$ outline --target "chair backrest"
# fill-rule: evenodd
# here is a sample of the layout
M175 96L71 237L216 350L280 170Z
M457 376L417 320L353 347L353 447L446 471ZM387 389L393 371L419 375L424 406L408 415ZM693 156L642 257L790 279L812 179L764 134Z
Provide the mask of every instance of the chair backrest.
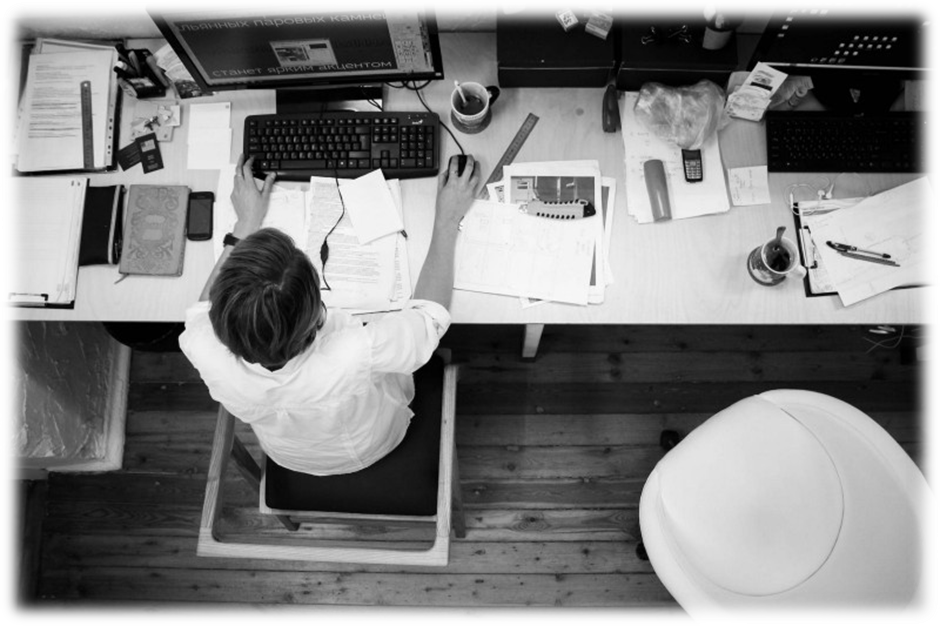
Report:
M929 493L922 475L900 446L866 414L836 398L802 390L776 390L741 400L698 426L657 464L642 490L639 513L643 544L656 573L673 596L691 614L721 610L778 606L831 606L843 604L906 604L916 596L921 579L919 529L926 529Z
M440 397L441 415L437 450L432 452L437 464L436 494L434 510L415 515L390 515L374 511L308 510L275 509L264 505L265 474L235 435L235 418L220 406L210 462L197 550L199 556L384 564L444 566L448 561L452 521L459 537L464 535L462 507L458 506L457 519L452 518L452 505L460 502L455 450L456 387L459 370L456 365L445 365ZM430 547L414 548L411 543L390 542L385 546L358 547L347 545L325 545L320 540L303 537L303 533L285 531L276 541L269 535L255 543L242 540L227 540L219 531L223 491L222 484L229 458L235 459L238 468L249 483L261 493L262 513L275 514L290 531L299 528L298 519L325 522L356 522L434 524L434 537Z

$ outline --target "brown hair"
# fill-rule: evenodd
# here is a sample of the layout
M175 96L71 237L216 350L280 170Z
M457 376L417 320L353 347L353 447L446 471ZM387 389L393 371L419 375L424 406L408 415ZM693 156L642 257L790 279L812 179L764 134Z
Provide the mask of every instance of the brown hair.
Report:
M233 248L210 289L210 321L219 340L236 355L250 362L277 369L310 346L315 339L322 313L318 275L308 257L295 246L291 238L279 230L268 228L257 231L244 239Z

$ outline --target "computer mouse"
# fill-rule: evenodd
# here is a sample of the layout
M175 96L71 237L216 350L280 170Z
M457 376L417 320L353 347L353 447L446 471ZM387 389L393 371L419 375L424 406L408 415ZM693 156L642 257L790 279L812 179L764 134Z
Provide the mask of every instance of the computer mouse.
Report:
M644 162L644 176L650 201L653 220L657 222L671 219L671 209L664 167L662 161L657 159L651 159Z
M455 158L457 163L457 175L460 176L463 174L467 161L467 154L460 154L453 157Z

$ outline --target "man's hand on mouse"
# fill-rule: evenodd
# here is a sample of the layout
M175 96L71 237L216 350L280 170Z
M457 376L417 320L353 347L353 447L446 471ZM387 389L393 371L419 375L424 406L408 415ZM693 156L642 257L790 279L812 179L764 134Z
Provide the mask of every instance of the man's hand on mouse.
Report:
M471 155L454 155L449 161L448 167L441 172L438 179L438 190L436 210L438 218L445 220L450 223L457 225L467 212L472 204L480 181L479 165ZM460 161L462 156L465 162L464 168L460 168Z
M260 228L268 208L268 202L275 179L273 171L267 175L260 190L255 180L253 169L254 157L249 157L246 161L244 153L239 158L235 173L235 177L231 199L237 218L233 233L236 237L244 238Z

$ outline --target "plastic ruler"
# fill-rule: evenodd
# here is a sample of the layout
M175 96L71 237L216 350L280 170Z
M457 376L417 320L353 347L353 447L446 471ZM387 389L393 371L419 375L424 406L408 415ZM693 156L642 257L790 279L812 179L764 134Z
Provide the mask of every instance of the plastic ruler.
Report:
M92 118L91 81L82 81L80 85L81 101L82 134L83 152L83 161L85 169L94 169L94 152L93 141Z
M489 199L489 193L487 187L491 183L502 180L504 166L512 163L534 127L539 119L536 115L529 113L523 122L486 181L479 195L482 199Z

